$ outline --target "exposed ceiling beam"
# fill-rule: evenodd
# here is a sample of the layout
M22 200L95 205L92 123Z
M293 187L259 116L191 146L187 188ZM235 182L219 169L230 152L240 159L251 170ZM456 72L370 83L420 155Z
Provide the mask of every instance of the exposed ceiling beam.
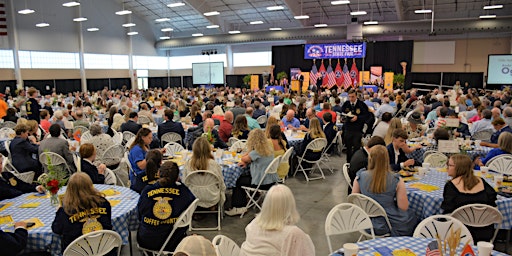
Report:
M397 17L399 21L403 21L404 20L403 5L402 0L394 0L395 5L395 9L397 16Z
M229 29L229 23L228 23L223 19L222 18L222 12L220 15L210 16L205 16L202 14L204 13L214 11L218 11L213 9L208 5L209 1L203 0L186 0L185 3L187 4L195 10L201 15L202 15L212 24L210 25L219 25L220 27L219 29L226 33Z
M307 15L304 11L301 4L301 0L283 0L289 11L292 15L292 16ZM307 19L303 20L298 20L302 27L305 27L307 23Z

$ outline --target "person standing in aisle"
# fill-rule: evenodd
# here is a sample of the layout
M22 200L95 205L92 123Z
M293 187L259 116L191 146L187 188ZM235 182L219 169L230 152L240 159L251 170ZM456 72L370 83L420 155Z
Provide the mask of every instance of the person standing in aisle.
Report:
M351 89L348 94L348 99L350 100L344 102L342 106L342 114L344 114L346 118L343 127L343 139L345 144L347 148L346 155L347 153L347 162L349 162L354 152L360 148L361 148L361 142L363 135L363 128L367 117L369 112L367 105L363 102L357 99L357 93L355 89Z

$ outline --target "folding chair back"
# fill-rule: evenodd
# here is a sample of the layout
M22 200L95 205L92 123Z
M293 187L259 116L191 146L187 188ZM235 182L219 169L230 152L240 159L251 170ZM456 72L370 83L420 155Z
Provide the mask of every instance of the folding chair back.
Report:
M167 143L172 142L182 143L182 138L180 134L173 132L169 132L164 134L163 134L161 138L161 144L164 145Z
M64 166L65 170L69 175L71 174L71 170L66 161L62 156L53 152L42 152L39 157L40 162L43 166L44 171L46 172L50 171L48 170L49 160L53 166Z
M247 140L239 140L234 143L233 143L229 149L229 151L236 152L242 151L242 152L246 150L247 147L246 146Z
M228 145L230 146L234 144L236 142L240 140L234 137L230 137L228 140Z
M132 138L135 138L136 135L131 132L127 131L125 131L121 134L123 134L123 142L126 143Z
M112 138L115 143L121 145L123 141L123 133L119 132L115 132L113 137Z
M349 169L350 165L349 163L345 163L342 170L345 181L346 181L350 188L351 190L353 187L352 183L349 173Z
M461 243L465 244L467 242L473 244L473 239L470 232L467 228L462 222L451 216L447 215L434 215L427 218L420 222L413 233L413 237L424 238L431 238L435 239L438 238L442 240L446 240L446 238L450 236L450 229L456 230L461 229Z
M218 206L216 211L196 211L196 213L217 213L218 221L217 226L213 228L194 228L191 223L190 230L221 230L221 217L224 203L222 195L223 191L221 189L222 177L219 177L211 172L207 170L200 170L191 172L184 178L183 182L199 200L198 206L205 208L209 208L215 205ZM208 195L208 198L201 197L201 195Z
M90 131L85 131L81 133L81 137L80 140L81 144L82 144L92 139L93 137L90 133Z
M490 241L492 244L500 228L503 218L503 216L497 208L489 205L481 204L469 204L460 207L455 210L451 215L451 216L460 221L466 226L475 227L483 227L488 226L493 224L497 224L494 234Z
M447 163L448 159L448 157L442 153L438 152L434 152L436 153L431 153L426 156L424 160L424 163L430 163L431 168L445 167Z
M512 175L512 155L508 154L502 154L504 155L499 155L493 158L487 162L486 166L488 166L490 170L492 170L499 173L510 175Z
M4 122L3 123L2 128L7 128L14 129L16 125L17 124L11 121L6 121Z
M222 235L217 235L212 239L212 243L215 249L218 256L238 256L240 253L240 248L233 240L226 236Z
M105 255L113 249L117 247L117 255L121 255L120 254L122 244L122 240L120 235L116 232L111 230L100 230L85 234L79 237L69 244L65 250L62 256L88 256Z
M165 144L164 148L166 149L165 155L169 156L173 156L178 152L182 152L180 151L186 150L184 148L181 144L174 142L170 142L166 144Z
M117 185L117 179L115 174L112 170L108 169L106 169L104 174L105 178L104 183L108 185Z
M491 137L494 132L493 130L483 130L479 131L474 134L473 133L472 139L475 140L490 141Z
M151 120L150 118L146 116L141 115L139 116L138 117L138 123L141 124L148 124L152 121Z
M108 166L112 166L120 163L121 160L123 156L125 150L123 146L121 145L116 144L107 148L103 153L96 161L100 162Z
M294 173L294 177L299 170L303 173L308 183L310 180L321 179L325 179L325 176L319 164L322 160L322 153L325 148L327 145L327 140L324 138L319 138L312 140L306 147L306 148L303 153L298 159L299 161L296 169ZM306 170L311 170L312 173L316 164L322 176L318 177L312 178L306 173ZM313 152L320 152L320 158L316 160L309 160L305 158L306 155L308 151ZM302 166L302 162L313 164L311 168L306 168L306 169Z
M390 223L389 219L385 210L379 203L370 197L359 193L355 193L348 196L347 201L358 206L366 212L370 218L382 217L386 220L390 233L385 234L378 237L383 237L391 235L392 227ZM365 236L370 236L366 231L362 231Z
M259 126L265 126L265 125L267 122L267 117L264 115L260 116L255 120L261 125Z

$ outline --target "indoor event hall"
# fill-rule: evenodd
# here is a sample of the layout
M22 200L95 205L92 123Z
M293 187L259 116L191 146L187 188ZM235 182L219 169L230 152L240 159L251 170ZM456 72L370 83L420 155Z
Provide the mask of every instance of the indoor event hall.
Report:
M512 0L66 0L0 0L0 239L1 255L306 255L510 255L512 215Z

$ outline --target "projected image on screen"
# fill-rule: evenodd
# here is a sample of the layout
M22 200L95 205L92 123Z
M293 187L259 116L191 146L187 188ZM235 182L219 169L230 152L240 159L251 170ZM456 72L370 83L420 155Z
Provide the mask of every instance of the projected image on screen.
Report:
M512 84L512 55L489 55L488 61L487 84L510 85Z
M212 62L208 63L192 63L192 72L193 84L201 85L216 84L224 84L224 62Z

